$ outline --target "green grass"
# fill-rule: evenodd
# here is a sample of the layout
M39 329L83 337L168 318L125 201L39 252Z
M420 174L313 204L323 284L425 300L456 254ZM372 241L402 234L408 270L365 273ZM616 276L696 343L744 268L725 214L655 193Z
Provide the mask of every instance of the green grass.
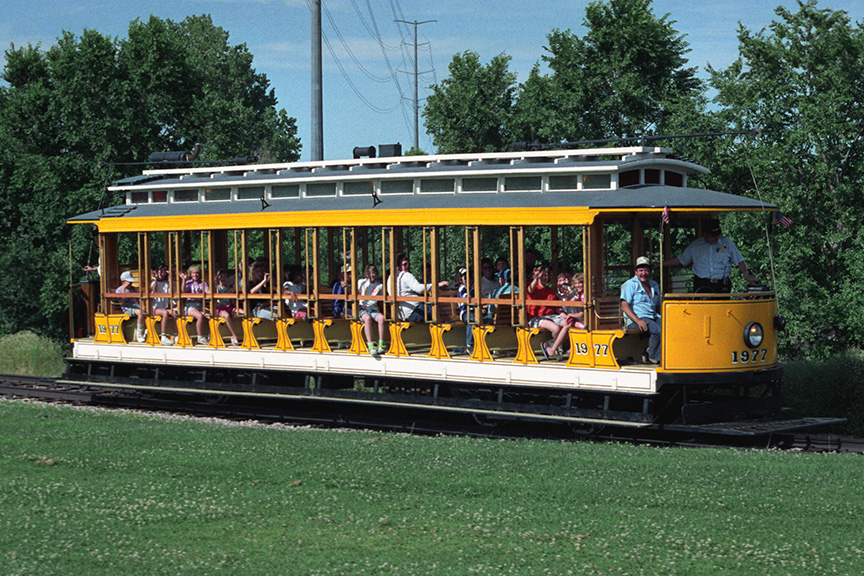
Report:
M825 416L847 418L847 423L841 426L837 431L864 438L864 350L849 350L822 361L790 361L784 364L783 394L786 405L790 407L794 414L802 416Z
M62 347L52 340L27 331L0 337L0 373L34 376L56 377L62 375L64 370L63 353Z
M696 574L715 575L864 574L864 467L859 456L637 447L528 440L508 441L239 426L0 401L0 575L231 574L246 575L479 574Z

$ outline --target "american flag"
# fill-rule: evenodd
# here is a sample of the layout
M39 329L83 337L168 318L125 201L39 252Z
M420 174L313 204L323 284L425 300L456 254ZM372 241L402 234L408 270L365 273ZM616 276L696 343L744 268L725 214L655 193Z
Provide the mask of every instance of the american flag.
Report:
M791 225L793 221L786 215L779 211L774 212L774 222L778 223L787 229Z
M667 203L667 205L665 205L661 216L663 223L668 224L670 223L670 212L669 208Z

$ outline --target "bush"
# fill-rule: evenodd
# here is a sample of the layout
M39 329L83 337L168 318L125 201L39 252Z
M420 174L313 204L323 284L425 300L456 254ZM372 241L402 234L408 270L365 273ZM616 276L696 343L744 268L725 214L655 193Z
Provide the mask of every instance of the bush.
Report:
M29 331L24 331L0 338L0 373L15 374L31 376L57 377L63 374L64 370L63 353L62 347L54 341Z
M847 350L823 361L805 360L790 361L784 364L784 396L786 405L790 407L796 416L833 417L846 417L848 421L842 429L843 433L864 437L864 350Z

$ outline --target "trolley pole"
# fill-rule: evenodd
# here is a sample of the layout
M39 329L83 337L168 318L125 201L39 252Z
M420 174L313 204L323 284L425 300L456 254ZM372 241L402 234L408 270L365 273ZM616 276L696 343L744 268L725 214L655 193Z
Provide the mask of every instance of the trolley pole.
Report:
M414 41L413 45L414 49L414 101L413 105L414 109L414 135L413 150L419 149L419 105L418 82L419 75L418 66L418 47L417 30L418 26L426 23L437 22L437 20L428 20L420 22L416 21L394 20L396 22L409 24L414 26Z

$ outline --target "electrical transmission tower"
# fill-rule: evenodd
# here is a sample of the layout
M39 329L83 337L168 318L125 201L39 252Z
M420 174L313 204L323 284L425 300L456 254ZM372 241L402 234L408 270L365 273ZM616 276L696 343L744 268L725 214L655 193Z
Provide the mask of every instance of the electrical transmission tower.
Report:
M413 45L414 49L414 100L413 104L414 110L414 140L413 147L415 150L419 149L419 105L418 82L419 75L421 74L418 70L418 47L417 30L418 26L426 23L437 22L437 20L428 20L420 22L415 21L393 20L396 22L408 24L414 26L414 41ZM406 71L405 73L411 74Z

